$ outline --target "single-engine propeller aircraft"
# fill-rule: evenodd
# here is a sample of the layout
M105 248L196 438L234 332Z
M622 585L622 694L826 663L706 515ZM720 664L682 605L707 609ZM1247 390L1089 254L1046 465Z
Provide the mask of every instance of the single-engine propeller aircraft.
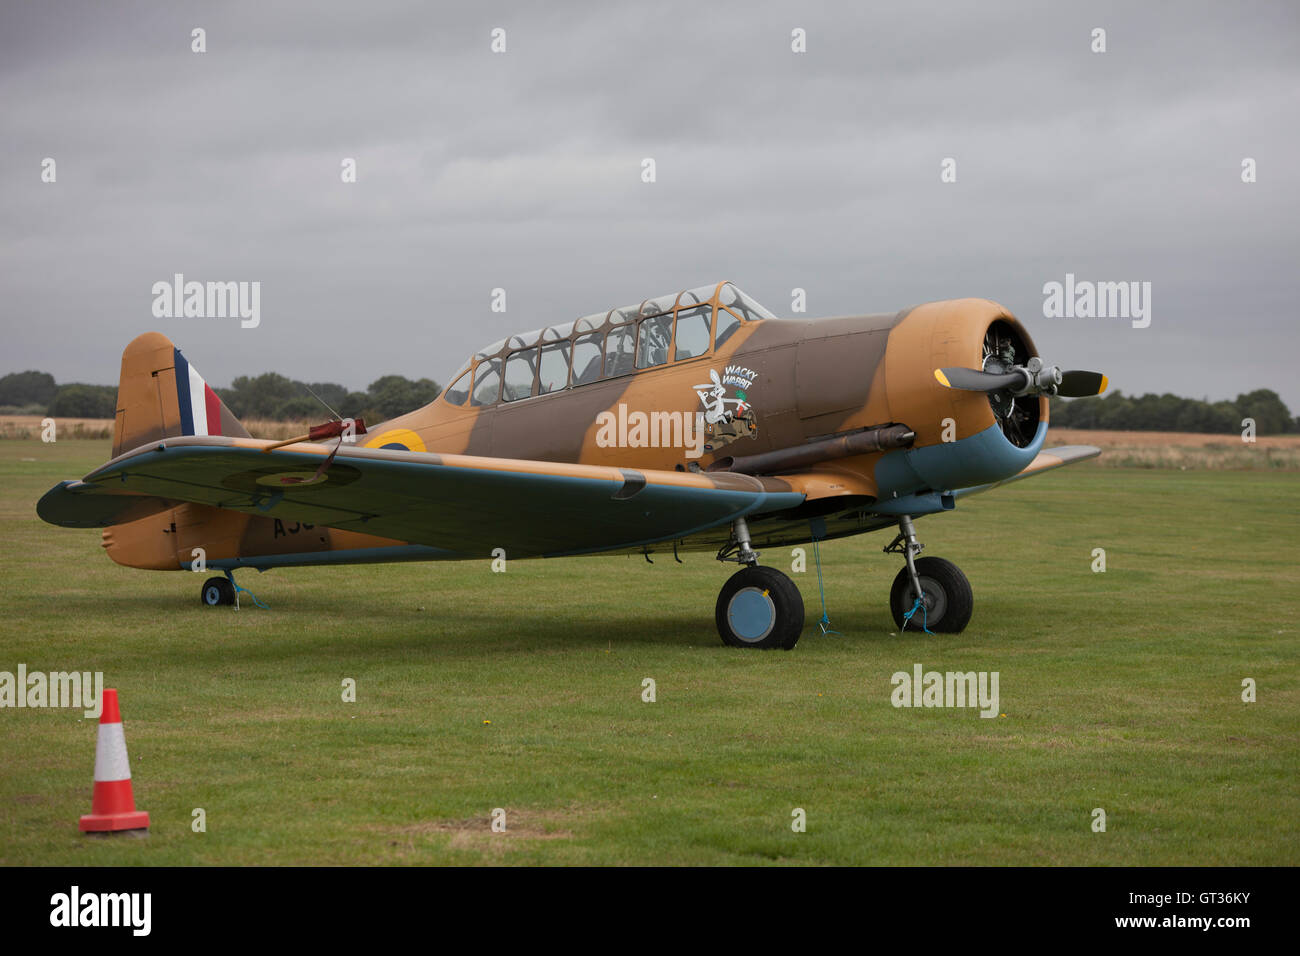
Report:
M142 569L188 570L201 547L206 566L226 574L206 581L200 595L205 605L235 604L234 570L344 563L569 556L603 552L708 551L741 566L720 591L714 617L723 642L734 647L792 648L804 627L803 599L790 577L758 562L762 550L898 527L888 551L903 559L888 600L896 625L959 633L973 614L971 585L954 563L920 554L913 518L950 510L965 496L1099 454L1095 447L1045 448L1049 395L1090 396L1106 389L1105 375L1043 365L1023 325L999 304L982 298L934 302L894 313L811 320L779 319L727 281L503 339L474 354L432 403L368 430L362 422L332 421L289 443L254 439L169 339L154 331L135 338L123 354L111 460L79 481L64 481L37 504L42 519L66 527L103 527L103 545L116 563Z

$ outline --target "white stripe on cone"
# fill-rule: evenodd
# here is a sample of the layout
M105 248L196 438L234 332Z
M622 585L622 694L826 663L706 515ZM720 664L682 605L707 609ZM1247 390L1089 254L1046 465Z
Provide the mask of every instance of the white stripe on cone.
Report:
M129 764L122 723L100 723L98 731L94 776L94 782L104 782L126 780L130 780Z

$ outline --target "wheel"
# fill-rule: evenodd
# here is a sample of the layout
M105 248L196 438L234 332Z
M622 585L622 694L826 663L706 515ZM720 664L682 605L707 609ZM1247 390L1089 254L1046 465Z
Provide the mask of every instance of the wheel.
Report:
M749 566L735 573L722 588L717 601L715 617L718 630L723 642L728 646L766 649L779 648L788 650L794 647L801 634L804 621L804 607L801 594L794 582L782 572L770 567Z
M235 604L235 589L229 580L223 577L212 577L205 582L201 591L201 603L207 606L231 605Z
M946 559L935 557L923 557L914 561L924 595L923 610L919 607L906 626L920 631L923 626L934 632L959 633L967 626L973 611L973 593L968 579L956 565ZM912 608L915 602L909 573L905 565L893 581L890 597L890 606L896 624L901 632L905 626L905 616Z

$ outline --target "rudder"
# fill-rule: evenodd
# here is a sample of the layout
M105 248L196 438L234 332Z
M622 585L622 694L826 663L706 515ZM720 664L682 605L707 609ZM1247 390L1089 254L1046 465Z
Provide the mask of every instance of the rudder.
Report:
M161 333L149 332L137 337L129 343L123 353L116 409L112 454L113 458L153 441L185 435L225 435L235 437L250 437L247 431L170 339Z

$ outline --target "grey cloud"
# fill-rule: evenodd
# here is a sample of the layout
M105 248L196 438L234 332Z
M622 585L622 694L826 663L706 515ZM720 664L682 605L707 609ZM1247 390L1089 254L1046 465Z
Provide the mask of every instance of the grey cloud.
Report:
M47 368L61 380L113 381L122 345L152 327L169 334L213 383L268 369L359 386L388 371L445 379L474 348L507 334L726 276L784 315L794 286L807 288L810 315L890 310L937 297L988 295L1020 314L1051 361L1106 370L1119 388L1222 397L1268 385L1300 412L1291 277L1300 251L1294 178L1300 75L1295 4L835 4L519 4L442 9L419 3L9 4L0 15L0 297L6 368ZM177 271L192 278L261 280L264 321L255 332L221 320L154 320L149 286ZM1041 286L1069 271L1082 278L1153 282L1155 321L1141 332L1120 321L1043 319ZM207 28L209 53L189 54L190 27ZM491 27L508 29L508 54L487 52ZM39 183L41 157L57 158L58 185ZM1087 51L1092 27L1106 27L1110 53ZM358 159L360 182L339 183L342 157ZM1241 157L1258 159L1260 182L1240 183ZM958 183L939 184L939 161L957 158ZM509 313L489 312L491 288L508 289ZM808 54L789 52L792 27L808 30ZM639 162L657 160L658 183L641 184ZM405 344L382 352L365 341L377 333Z

